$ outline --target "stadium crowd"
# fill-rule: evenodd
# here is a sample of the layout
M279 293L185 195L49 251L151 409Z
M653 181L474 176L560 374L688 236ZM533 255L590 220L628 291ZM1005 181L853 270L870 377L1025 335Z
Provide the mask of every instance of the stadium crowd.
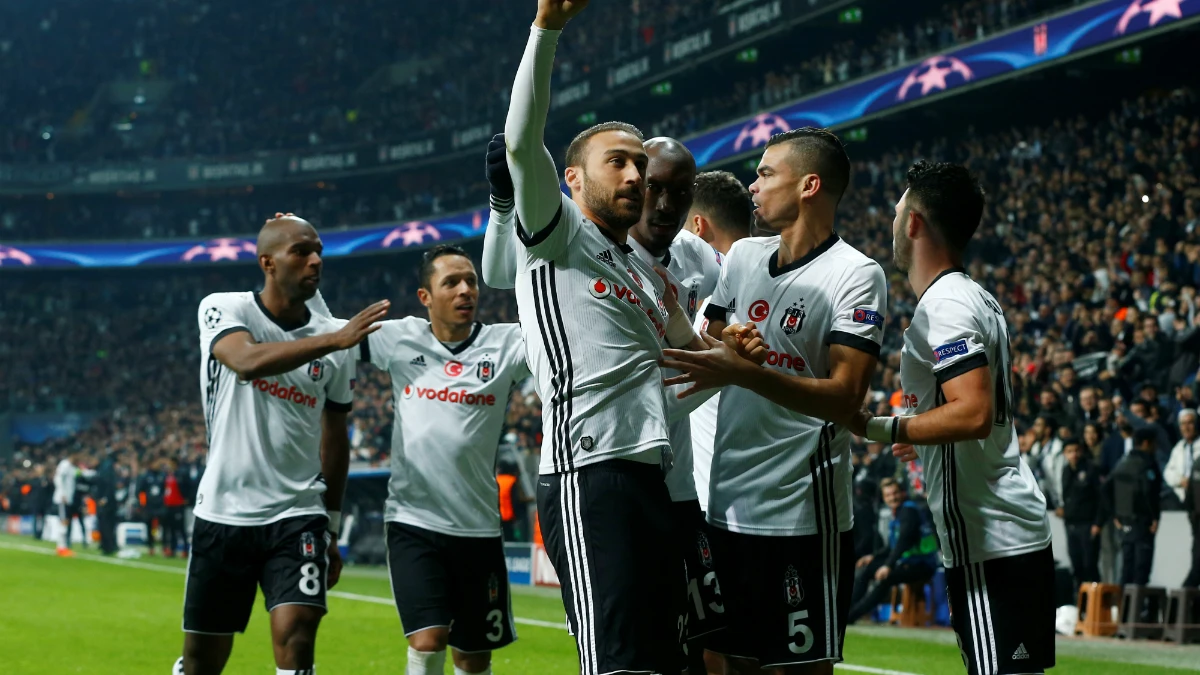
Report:
M124 160L222 155L402 138L424 132L499 121L507 107L508 83L525 36L526 15L503 3L485 11L461 1L402 8L375 0L343 6L270 2L240 5L218 2L196 6L181 20L172 1L146 0L134 11L96 21L103 8L79 2L5 9L14 36L0 43L0 76L12 84L0 96L0 162L43 163L74 160ZM926 3L912 9L914 17L879 29L875 40L856 38L813 48L819 52L802 61L765 62L731 89L710 92L662 118L635 114L627 121L665 135L683 136L734 116L840 84L1009 27L1067 5L1074 0L973 0L963 3ZM555 65L557 82L562 84L685 33L717 12L746 3L655 2L628 1L601 4L587 24L562 43ZM143 103L131 104L116 92L97 97L98 82L133 82ZM421 27L451 23L473 38L448 44ZM259 48L266 28L293 41L292 48L263 52ZM569 135L549 142L566 147Z
M905 169L914 156L964 162L980 175L990 197L967 269L1003 303L1011 329L1012 380L1020 445L1054 509L1063 506L1064 440L1078 439L1103 474L1111 470L1136 432L1151 430L1159 466L1166 469L1165 507L1183 506L1184 456L1196 431L1185 410L1196 408L1200 344L1200 217L1197 169L1200 165L1200 99L1193 89L1151 92L1096 115L1059 119L1039 127L932 140L856 161L855 183L841 205L838 233L889 269L889 313L883 357L871 391L877 406L888 413L901 410L898 369L902 333L916 304L908 285L890 264L892 207L903 186ZM204 438L196 380L195 307L206 293L255 287L259 273L253 267L237 266L179 272L37 275L0 288L0 378L8 385L1 406L13 411L89 410L101 413L85 432L39 445L20 445L12 463L0 470L0 493L19 504L21 483L67 453L83 453L93 464L110 449L123 453L127 463L169 457L202 465ZM394 316L423 313L415 298L416 257L403 255L328 261L323 292L336 313L347 316L376 298L392 298ZM390 436L390 386L385 375L363 365L352 430L355 460L374 465L385 464ZM865 514L878 513L875 487L886 478L897 478L913 492L921 493L920 466L901 468L881 444L856 445L854 461ZM535 396L521 395L510 409L506 433L523 454L538 453L540 412ZM511 292L486 290L478 318L488 323L516 319Z

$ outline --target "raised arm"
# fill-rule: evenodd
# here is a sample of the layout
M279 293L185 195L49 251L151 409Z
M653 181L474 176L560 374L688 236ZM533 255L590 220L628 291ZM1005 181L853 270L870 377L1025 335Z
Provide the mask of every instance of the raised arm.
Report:
M560 34L567 21L586 6L586 0L539 0L537 14L515 79L505 126L505 141L508 162L515 189L515 204L522 235L535 242L542 231L550 228L559 219L563 196L559 188L560 180L552 158L544 144L544 134L550 99L550 85L555 51Z
M497 289L509 289L515 286L519 242L514 238L513 227L515 216L513 180L508 166L504 135L498 133L489 144L486 159L486 173L490 188L490 216L485 235L482 262L482 273L484 281L489 287Z

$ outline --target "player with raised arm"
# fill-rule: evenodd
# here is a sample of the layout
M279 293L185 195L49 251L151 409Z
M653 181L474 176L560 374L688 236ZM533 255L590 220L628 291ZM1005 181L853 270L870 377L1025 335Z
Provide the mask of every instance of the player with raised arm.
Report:
M317 292L322 269L320 237L309 223L291 215L268 220L258 235L258 259L265 276L262 292L218 293L205 297L198 308L201 353L200 378L209 442L208 463L197 493L192 550L188 563L184 607L184 653L175 670L186 675L218 675L232 651L234 634L245 631L259 584L269 612L278 675L304 675L314 673L314 646L319 621L326 611L326 592L340 577L341 561L331 539L336 539L349 460L347 423L355 363L347 351L377 329L390 303L378 301L342 326L309 311L304 304Z
M905 331L901 362L903 402L913 415L875 418L862 409L851 428L877 442L893 443L893 453L905 460L922 459L928 503L933 514L945 567L951 618L970 675L1040 674L1055 664L1054 568L1046 502L1028 465L1022 461L1013 424L1008 330L1003 310L994 297L965 273L963 253L980 223L985 201L980 185L964 166L920 161L908 169L908 187L896 205L893 232L895 265L906 274L918 301L910 327Z
M853 582L851 479L848 430L841 428L861 406L879 355L887 290L882 267L840 239L833 230L837 205L850 181L850 162L839 139L824 129L805 128L778 134L769 141L750 189L754 196L757 225L780 236L742 239L732 246L707 312L710 334L720 334L732 310L757 324L770 350L765 367L759 367L720 342L703 352L667 350L664 365L685 371L667 383L693 383L688 393L729 384L720 399L708 508L729 628L718 637L732 673L832 673L833 663L842 660L842 642Z
M478 278L472 261L461 247L441 245L425 253L420 270L419 301L428 309L428 319L411 317L383 322L380 330L361 344L361 359L391 374L395 415L391 453L391 475L385 512L388 564L394 597L409 644L406 675L442 674L448 646L452 647L455 674L491 674L491 652L516 640L501 530L498 487L494 470L509 397L514 385L529 375L519 324L484 325L475 320L479 297Z
M658 365L663 337L678 347L704 346L677 303L664 304L665 282L628 246L628 231L642 216L647 158L640 132L628 124L610 121L580 132L567 149L564 176L572 197L561 194L558 174L543 141L554 51L562 29L587 3L580 0L542 0L516 77L505 127L507 161L514 185L515 233L524 247L517 261L516 291L527 356L543 403L544 440L536 501L546 549L562 583L562 594L584 675L624 672L678 673L683 669L679 643L684 634L685 585L674 537L674 523L663 473L671 463L665 396Z

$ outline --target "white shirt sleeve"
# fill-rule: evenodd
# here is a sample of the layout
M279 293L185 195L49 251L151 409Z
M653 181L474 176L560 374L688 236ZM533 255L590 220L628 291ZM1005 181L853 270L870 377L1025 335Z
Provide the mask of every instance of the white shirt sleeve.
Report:
M735 253L740 249L739 242L735 242L728 254L724 259L716 285L704 311L705 318L709 321L728 321L728 315L735 310L736 299L733 284L733 272Z
M942 298L932 298L921 304L918 310L923 315L925 330L920 337L922 357L930 364L937 380L941 384L976 368L988 365L983 333L977 318L968 306L956 301Z
M399 348L399 344L414 321L421 321L412 317L383 321L379 330L369 335L367 339L360 343L360 353L357 360L369 362L380 369L387 371L391 365L393 356Z
M310 312L330 318L334 318L331 311L326 303L319 289L314 296L305 303Z
M841 344L879 357L882 342L884 319L887 303L886 279L881 267L872 261L851 271L848 277L838 290L833 303L833 316L827 340L829 344Z
M512 382L519 382L528 377L531 373L527 360L520 324L508 324L510 334L506 342L510 366L513 370Z
M568 219L567 228L561 227L567 202L559 187L559 177L551 155L544 145L544 134L550 99L550 83L556 47L561 31L544 30L533 26L515 79L505 126L505 135L508 164L514 185L518 236L531 255L544 259L551 259L562 253L579 224L577 218Z
M513 233L513 224L515 217L515 210L511 201L507 203L492 199L489 221L485 232L482 263L482 271L484 282L490 287L496 289L513 289L518 268L517 256L524 253L517 248L521 245Z
M353 392L357 363L355 356L356 349L352 348L331 355L335 373L326 386L326 408L342 412L348 412L352 409L353 399Z
M214 345L221 339L232 333L249 330L242 313L245 303L241 293L215 293L204 298L199 305L197 317L202 345L206 345L207 352L211 353Z

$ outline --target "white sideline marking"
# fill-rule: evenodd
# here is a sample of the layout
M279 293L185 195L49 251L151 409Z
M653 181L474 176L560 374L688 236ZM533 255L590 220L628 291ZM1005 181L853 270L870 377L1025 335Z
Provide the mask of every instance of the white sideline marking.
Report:
M187 570L180 568L76 552L73 558L124 567L185 575ZM392 599L338 591L328 591L327 595L338 598L391 606L394 604ZM874 675L919 675L914 673L849 664L839 663L835 667L840 670L868 673ZM37 546L0 541L0 549L4 549L56 556L56 550ZM514 617L515 623L565 631L565 622L554 622Z

